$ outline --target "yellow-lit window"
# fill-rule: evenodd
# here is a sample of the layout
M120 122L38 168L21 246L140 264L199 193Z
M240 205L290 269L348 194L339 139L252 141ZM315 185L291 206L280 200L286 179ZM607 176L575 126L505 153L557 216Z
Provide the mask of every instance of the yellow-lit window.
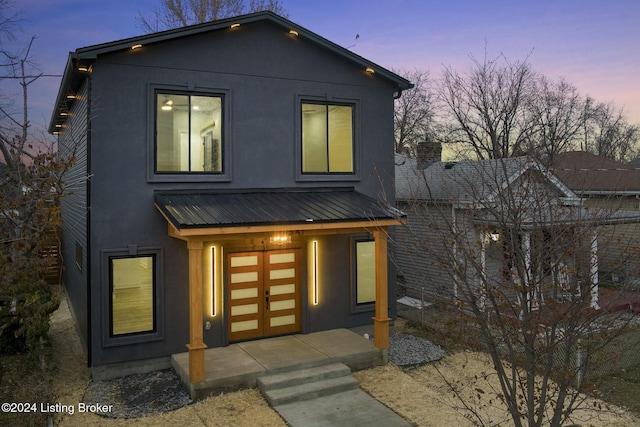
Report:
M375 263L375 241L357 241L355 246L356 250L356 304L363 304L375 302L376 286Z
M354 173L353 107L349 105L343 105L308 103L302 103L302 173Z
M159 173L183 173L187 172L216 173L223 173L223 149L222 96L191 95L165 92L157 92L156 97L156 121L155 170Z
M155 291L155 256L137 256L135 257L117 257L110 258L111 311L111 336L155 331L154 295Z

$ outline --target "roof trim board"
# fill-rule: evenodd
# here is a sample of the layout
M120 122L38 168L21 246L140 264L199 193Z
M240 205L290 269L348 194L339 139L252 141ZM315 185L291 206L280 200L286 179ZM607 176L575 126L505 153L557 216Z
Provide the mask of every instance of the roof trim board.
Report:
M80 48L74 52L70 52L65 68L49 127L49 132L53 133L56 129L55 125L61 123L60 112L68 109L66 95L86 78L87 73L76 69L80 63L87 65L102 55L131 50L132 46L139 45L146 46L180 38L201 34L208 32L226 30L233 31L231 24L237 24L244 25L260 21L269 22L281 28L288 33L293 29L298 37L332 52L364 70L371 69L375 71L374 76L382 78L390 82L397 88L398 92L412 88L413 84L406 79L309 30L270 11L262 11L249 14L148 34Z

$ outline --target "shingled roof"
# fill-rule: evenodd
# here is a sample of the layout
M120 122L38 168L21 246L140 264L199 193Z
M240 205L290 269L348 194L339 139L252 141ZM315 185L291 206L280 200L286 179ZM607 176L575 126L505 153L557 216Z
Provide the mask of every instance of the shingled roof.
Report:
M610 194L615 193L621 195L626 194L640 194L640 169L635 165L625 164L605 157L582 151L574 151L559 154L556 158L553 170L554 174L575 192L581 194Z
M430 162L420 165L416 160L396 154L396 199L401 200L421 200L442 201L460 203L472 203L480 201L488 201L502 189L511 184L526 171L533 168L548 178L566 197L572 198L576 197L569 188L548 172L538 163L527 157L516 157L500 159L477 160L453 162Z

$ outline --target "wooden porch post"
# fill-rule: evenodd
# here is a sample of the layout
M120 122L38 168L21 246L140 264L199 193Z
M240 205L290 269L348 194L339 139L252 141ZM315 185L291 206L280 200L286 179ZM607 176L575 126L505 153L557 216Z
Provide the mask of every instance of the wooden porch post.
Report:
M389 347L389 323L390 319L388 316L388 268L387 227L374 231L375 247L376 290L374 326L374 341L376 348L385 349Z
M204 351L207 347L203 341L203 292L202 288L203 242L198 239L189 239L187 243L189 254L189 307L190 329L190 341L187 345L189 352L189 377L192 384L204 381L205 377L204 355Z

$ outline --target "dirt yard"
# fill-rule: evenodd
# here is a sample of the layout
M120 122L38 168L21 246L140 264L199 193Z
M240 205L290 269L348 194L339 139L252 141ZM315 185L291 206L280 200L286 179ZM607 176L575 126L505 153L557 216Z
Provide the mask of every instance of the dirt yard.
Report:
M155 416L133 419L109 419L90 413L77 413L78 408L90 379L85 357L70 314L66 299L62 295L60 308L53 314L50 333L55 361L58 367L55 392L58 397L57 402L64 405L73 405L76 409L75 414L63 413L55 417L56 426L118 426L127 425L156 426L161 425L254 427L259 419L260 426L287 426L274 410L270 408L257 390L245 390L203 400L174 411ZM469 386L472 378L481 378L473 387L488 390L495 386L490 375L483 374L490 372L486 357L482 354L461 352L447 357L441 362L407 370L390 365L359 372L353 375L361 382L363 389L416 426L458 426L473 425L458 401L452 397L451 389L442 378L446 378L450 383ZM586 401L585 409L577 412L572 422L585 426L640 426L640 422L618 408L595 412L590 408L599 407L599 402ZM478 399L478 393L472 390L465 390L469 397L467 401L495 426L507 416L504 408L488 397L491 393L487 392Z

